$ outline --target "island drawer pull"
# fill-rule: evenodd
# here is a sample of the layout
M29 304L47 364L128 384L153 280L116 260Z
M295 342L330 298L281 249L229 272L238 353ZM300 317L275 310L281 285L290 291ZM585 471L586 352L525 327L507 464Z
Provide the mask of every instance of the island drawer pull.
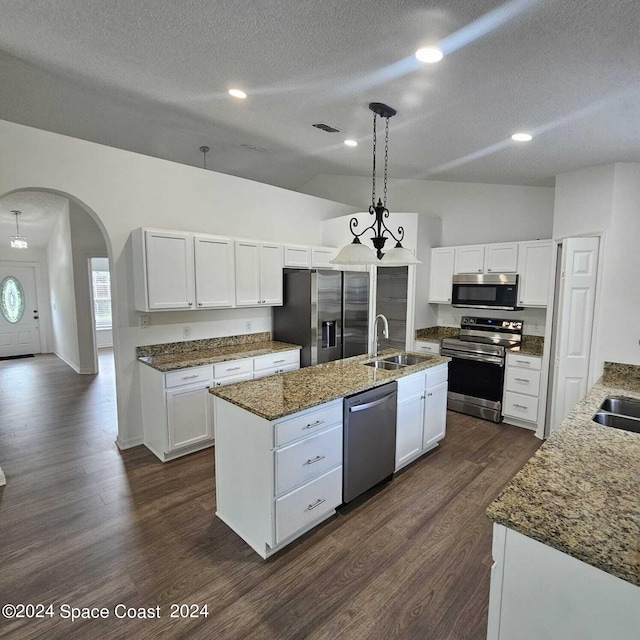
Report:
M523 409L521 410L526 410L529 408L526 406L514 403L513 406L514 408Z
M274 363L275 364L283 363L286 362L286 359L278 359L280 360L275 360Z
M531 381L526 379L520 378L514 378L515 381L529 384L530 382Z
M227 368L226 371L234 371L239 370L243 367L239 366L237 366L235 367Z
M324 420L317 420L316 422L307 424L303 429L310 429L322 424L324 424Z
M306 462L307 465L310 465L315 463L325 458L325 455L319 455L312 459L308 459Z
M194 379L200 377L199 374L192 374L194 375L184 376L182 378L183 380L192 379Z
M317 502L308 505L308 510L310 510L310 511L316 508L326 501L326 499L322 499L320 498L315 501Z
M517 359L516 358L515 362L522 365L529 366L531 365L530 361Z

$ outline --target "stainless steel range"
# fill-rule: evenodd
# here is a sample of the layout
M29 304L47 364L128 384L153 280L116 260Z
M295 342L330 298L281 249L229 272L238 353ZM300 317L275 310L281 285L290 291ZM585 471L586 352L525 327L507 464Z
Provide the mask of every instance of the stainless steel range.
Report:
M441 343L441 355L452 357L449 367L448 409L497 422L502 420L502 401L506 350L519 346L522 339L523 322L519 320L509 320L463 316L461 320L461 329L459 338L445 338Z

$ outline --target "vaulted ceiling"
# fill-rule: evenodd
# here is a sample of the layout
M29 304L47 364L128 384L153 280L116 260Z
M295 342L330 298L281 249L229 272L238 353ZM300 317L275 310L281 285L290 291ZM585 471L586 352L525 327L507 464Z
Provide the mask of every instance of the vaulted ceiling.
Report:
M371 163L371 101L383 101L399 110L391 122L390 171L392 177L529 185L552 185L555 174L585 166L618 161L640 161L640 3L636 0L396 0L391 3L367 0L257 0L241 2L203 0L106 2L102 0L0 0L0 118L140 153L202 167L201 144L210 146L208 168L298 190L318 173L369 175ZM417 47L436 43L447 55L436 65L420 64L413 55ZM535 135L531 143L515 144L508 136L523 129ZM232 99L226 90L240 86L250 94L244 102ZM341 130L331 135L310 126L321 121ZM342 145L346 137L360 141L354 149Z

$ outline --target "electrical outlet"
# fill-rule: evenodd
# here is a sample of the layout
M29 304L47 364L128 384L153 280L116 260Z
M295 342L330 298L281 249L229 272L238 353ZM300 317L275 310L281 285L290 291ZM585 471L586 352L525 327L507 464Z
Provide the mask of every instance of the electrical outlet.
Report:
M143 328L148 328L150 325L150 316L145 314L146 315L140 315L140 327Z
M252 323L249 319L247 322L246 320L246 331L249 332L251 331L252 327Z
M189 326L183 326L183 338L188 339L191 337L191 327Z

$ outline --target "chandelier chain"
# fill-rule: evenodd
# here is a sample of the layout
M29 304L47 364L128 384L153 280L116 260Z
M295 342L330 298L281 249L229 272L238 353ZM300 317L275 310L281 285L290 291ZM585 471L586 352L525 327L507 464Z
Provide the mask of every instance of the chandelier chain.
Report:
M386 116L385 139L385 147L384 170L384 197L383 202L385 209L387 206L387 184L388 162L389 134L389 122L390 118Z
M375 206L376 179L376 146L377 142L376 129L376 123L377 115L374 111L373 118L373 160L372 167L373 165L372 178L372 205Z

